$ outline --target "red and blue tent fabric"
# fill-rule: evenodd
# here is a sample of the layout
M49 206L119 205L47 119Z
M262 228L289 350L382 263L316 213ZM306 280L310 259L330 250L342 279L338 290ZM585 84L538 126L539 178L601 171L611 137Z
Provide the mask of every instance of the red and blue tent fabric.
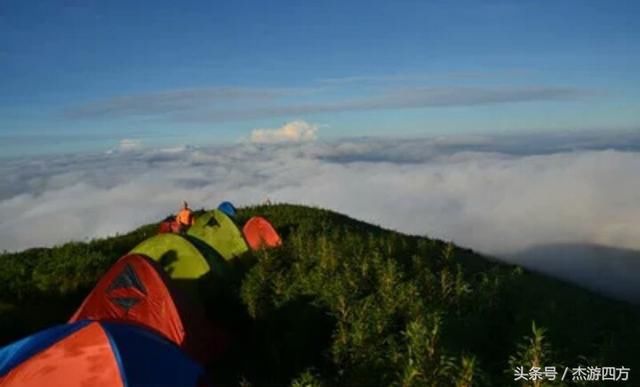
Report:
M256 216L249 219L243 227L243 232L245 239L253 251L263 248L271 248L279 246L282 244L281 239L277 232L270 222L262 217Z
M128 324L109 322L94 322L86 320L75 323L56 326L30 336L0 349L0 387L82 387L91 386L114 387L173 386L198 387L206 385L203 369L172 343L144 328Z
M140 254L130 254L119 259L101 278L69 321L72 323L83 319L126 322L143 326L166 338L182 348L191 356L204 363L216 358L224 349L226 340L222 332L206 319L204 311L198 309L196 304L189 303L187 299L172 286L170 280L156 262Z
M234 205L230 202L229 201L225 201L221 203L220 203L217 209L221 211L231 218L235 218L236 216L236 209Z

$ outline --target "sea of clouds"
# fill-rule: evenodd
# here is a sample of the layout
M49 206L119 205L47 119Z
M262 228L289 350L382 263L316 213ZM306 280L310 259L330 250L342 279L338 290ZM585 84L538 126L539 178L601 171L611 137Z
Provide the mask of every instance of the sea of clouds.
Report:
M301 203L329 208L391 229L450 240L461 245L567 279L620 298L640 302L640 176L640 131L604 131L418 138L365 138L322 141L315 139L319 126L298 120L276 129L257 129L242 143L224 147L203 147L185 146L169 149L148 149L137 139L122 139L120 147L104 153L48 156L6 159L0 164L0 249L9 251L111 235L163 218L186 200L195 208L216 206L221 200L230 200L241 206L265 201Z

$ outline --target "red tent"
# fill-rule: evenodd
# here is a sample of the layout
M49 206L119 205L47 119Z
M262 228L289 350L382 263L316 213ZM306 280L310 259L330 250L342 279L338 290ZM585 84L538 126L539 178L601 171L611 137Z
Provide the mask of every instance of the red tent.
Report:
M143 326L163 336L184 349L187 353L204 362L217 355L223 350L224 344L223 336L206 319L201 311L188 303L170 284L170 280L156 262L142 255L132 254L121 258L106 272L70 320L74 322L85 319L127 322Z
M159 234L166 233L176 233L180 232L181 227L175 219L175 217L170 217L162 221L159 225L158 232Z
M243 234L248 244L252 250L258 250L263 247L267 248L280 246L282 243L281 239L277 232L269 221L262 217L257 216L249 219L243 227Z

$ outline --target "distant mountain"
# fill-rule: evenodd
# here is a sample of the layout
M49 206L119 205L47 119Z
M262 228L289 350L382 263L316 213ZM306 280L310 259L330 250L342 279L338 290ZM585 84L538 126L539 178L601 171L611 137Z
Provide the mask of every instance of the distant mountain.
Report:
M640 288L638 274L640 270L640 251L612 247L593 244L551 244L533 247L511 258L511 260L524 266L558 278L564 279L608 296L640 305Z

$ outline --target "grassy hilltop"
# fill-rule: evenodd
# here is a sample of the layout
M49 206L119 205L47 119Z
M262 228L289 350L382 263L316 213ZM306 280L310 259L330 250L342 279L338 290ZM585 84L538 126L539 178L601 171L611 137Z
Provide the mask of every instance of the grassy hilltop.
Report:
M209 368L215 385L372 386L513 386L513 368L518 365L529 366L625 366L631 368L631 379L640 367L640 309L601 297L586 290L509 265L503 264L445 242L388 231L327 210L291 205L274 205L240 209L238 224L257 214L268 218L283 236L284 246L276 250L248 253L232 262L227 273L214 284L199 284L212 293L205 301L208 313L225 327L232 339L230 348L221 360ZM156 233L155 223L123 235L81 243L69 243L61 246L0 255L0 345L68 319L107 268L138 243Z

